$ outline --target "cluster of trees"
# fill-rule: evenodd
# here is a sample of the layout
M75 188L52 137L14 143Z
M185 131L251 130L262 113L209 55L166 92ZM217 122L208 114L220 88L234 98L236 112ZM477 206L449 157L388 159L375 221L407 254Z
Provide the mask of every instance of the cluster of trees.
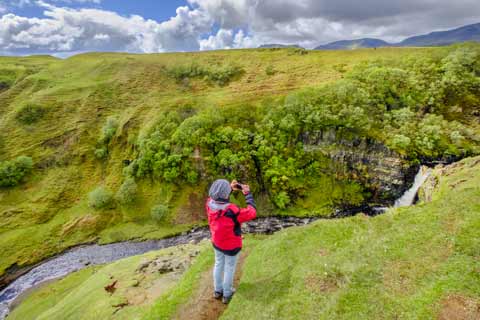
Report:
M96 188L89 193L88 198L90 207L97 209L106 209L114 207L116 203L127 206L132 204L136 201L138 188L134 178L128 176L115 194L108 189L102 186Z
M464 46L451 51L446 55L422 55L399 62L363 64L347 75L347 81L355 83L368 93L368 108L364 108L371 117L372 128L378 133L374 134L392 149L412 159L425 158L438 158L448 156L463 156L478 152L479 136L471 125L479 115L480 95L480 50L478 46Z
M88 195L88 203L91 208L99 211L111 209L115 208L117 205L126 206L134 204L137 200L138 192L138 188L134 178L130 176L127 176L123 183L115 194L109 189L103 186L95 187ZM157 204L152 207L150 212L152 219L160 223L163 222L170 212L167 204Z
M168 182L181 182L196 183L202 175L211 178L218 176L232 177L257 181L255 188L266 191L277 206L283 208L305 195L315 178L323 174L331 176L340 172L325 155L317 152L307 152L301 137L306 133L334 129L336 136L344 139L367 138L381 142L413 162L423 158L439 158L449 156L463 156L479 152L480 139L476 133L473 118L478 117L478 106L480 102L480 50L478 46L463 46L457 48L445 50L443 54L423 55L401 61L378 61L361 64L337 82L293 94L287 97L281 102L270 102L258 107L248 106L205 109L197 113L186 113L181 110L163 112L148 135L139 141L140 153L129 169L131 175L137 177L153 176Z

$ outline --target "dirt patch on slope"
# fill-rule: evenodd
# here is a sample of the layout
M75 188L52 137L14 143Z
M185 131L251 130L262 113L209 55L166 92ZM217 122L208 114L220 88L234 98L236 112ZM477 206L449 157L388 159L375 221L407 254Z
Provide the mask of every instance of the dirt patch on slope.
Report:
M476 320L480 319L480 301L458 295L451 295L441 300L441 307L440 311L438 315L438 320Z
M214 299L213 294L214 290L213 283L213 270L210 269L203 274L198 288L188 303L181 307L173 319L181 320L185 319L194 320L212 320L220 318L227 307L219 300ZM241 255L238 262L234 282L234 286L237 287L242 274L243 265L246 257L248 256L248 251L242 251Z
M325 277L321 277L316 275L310 275L305 278L305 287L310 291L317 294L322 294L331 293L341 288L345 281L342 275L329 275Z
M193 192L188 195L188 199L187 203L179 208L174 222L177 224L186 224L199 222L206 219L205 210L205 202L204 196L197 192Z

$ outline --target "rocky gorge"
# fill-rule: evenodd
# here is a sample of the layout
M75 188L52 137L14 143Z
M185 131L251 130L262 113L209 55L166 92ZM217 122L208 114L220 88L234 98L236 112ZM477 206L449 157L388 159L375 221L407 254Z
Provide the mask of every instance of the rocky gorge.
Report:
M369 189L372 191L372 202L393 204L394 200L400 197L409 187L419 167L418 165L411 165L406 158L391 150L383 144L370 138L360 137L347 138L343 137L336 131L332 129L320 131L307 132L302 135L301 139L307 152L322 152L341 168L343 166L346 173L353 175Z
M129 241L104 245L81 245L48 260L40 263L38 265L18 270L17 273L10 273L3 281L3 289L0 293L0 319L4 319L9 311L9 307L22 293L43 283L66 276L71 273L93 265L107 264L124 258L137 255L156 250L190 244L198 243L209 238L210 234L207 226L194 228L177 236L158 240L140 241L142 242ZM275 217L261 217L255 220L242 224L242 234L272 234L286 228L304 226L316 221L320 217L307 217L303 218L283 216ZM332 219L350 216L362 212L372 215L384 213L387 207L371 207L367 205L345 211L337 210L331 217ZM184 263L173 262L167 259L160 264L153 263L161 273L169 273L186 267ZM406 193L416 195L426 178L425 169L421 168L416 176L421 178L421 183L414 183ZM151 260L138 268L143 269L148 268L152 266ZM409 196L410 202L402 205L411 205L415 199Z

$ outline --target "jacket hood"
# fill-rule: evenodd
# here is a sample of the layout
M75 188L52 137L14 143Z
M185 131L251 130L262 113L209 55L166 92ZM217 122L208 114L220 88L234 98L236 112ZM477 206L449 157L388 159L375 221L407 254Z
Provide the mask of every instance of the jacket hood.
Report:
M231 203L225 202L219 202L214 200L210 198L207 203L208 208L213 211L225 210L230 204Z

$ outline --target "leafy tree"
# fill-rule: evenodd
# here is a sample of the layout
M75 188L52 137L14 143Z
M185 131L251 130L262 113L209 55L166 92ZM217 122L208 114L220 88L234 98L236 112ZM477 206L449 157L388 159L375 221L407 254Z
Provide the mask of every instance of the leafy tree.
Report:
M137 195L137 185L133 177L127 177L117 192L115 196L115 199L121 204L126 205L134 203L136 199Z
M168 206L161 204L153 207L152 206L151 212L151 218L157 222L161 222L168 216L169 210Z
M97 187L97 188L90 192L88 196L88 202L89 206L97 210L103 209L107 209L112 208L114 204L114 200L113 193L109 190L104 187Z

